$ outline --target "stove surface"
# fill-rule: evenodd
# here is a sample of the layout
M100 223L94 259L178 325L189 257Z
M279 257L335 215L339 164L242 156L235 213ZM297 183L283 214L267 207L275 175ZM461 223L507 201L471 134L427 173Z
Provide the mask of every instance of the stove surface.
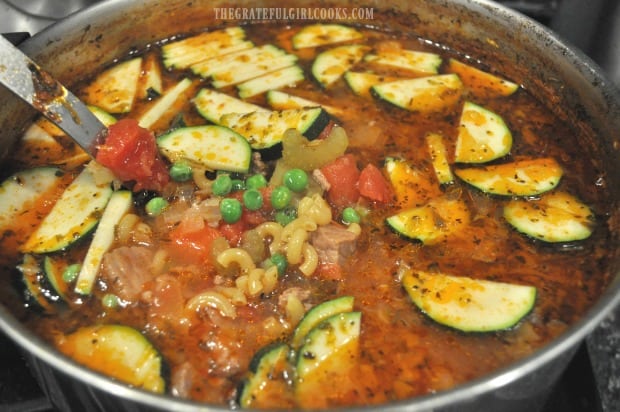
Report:
M616 412L620 402L620 308L617 308L583 343L551 395L543 412ZM524 13L553 29L566 41L578 47L598 63L608 75L610 80L620 88L620 2L615 0L514 0L499 2ZM7 412L55 412L30 372L18 348L0 332L0 410ZM11 40L17 43L45 28L60 18L98 1L96 0L0 0L0 33L10 33Z

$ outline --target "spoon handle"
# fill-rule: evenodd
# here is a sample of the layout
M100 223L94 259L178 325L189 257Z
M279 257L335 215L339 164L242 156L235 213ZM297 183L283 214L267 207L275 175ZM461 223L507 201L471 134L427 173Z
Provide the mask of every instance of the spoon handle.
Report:
M0 34L0 83L41 113L61 129L89 154L94 157L96 150L97 144L103 141L106 128L92 112L73 94L2 36Z

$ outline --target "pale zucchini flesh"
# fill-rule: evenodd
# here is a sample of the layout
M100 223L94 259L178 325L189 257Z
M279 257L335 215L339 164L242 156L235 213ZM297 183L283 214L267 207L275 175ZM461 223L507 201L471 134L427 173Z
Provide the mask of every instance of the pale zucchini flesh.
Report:
M57 348L63 353L78 363L86 366L93 370L138 388L157 393L163 393L165 389L165 381L162 375L162 359L160 354L144 335L137 330L128 326L113 324L82 327L71 334L59 336L56 341Z
M137 93L138 88L138 84L142 69L142 57L138 57L116 64L99 75L95 79L86 89L86 94L84 98L87 103L101 108L106 111L112 113L126 113L130 111Z
M360 96L371 97L370 91L372 86L379 84L399 80L398 78L390 76L386 76L370 72L363 72L347 71L343 76L344 80L354 93Z
M193 82L188 78L184 78L172 87L164 92L164 94L158 98L150 108L139 117L138 121L141 127L146 128L151 128L163 118L172 118L176 112L174 109L176 101L192 86Z
M111 184L114 178L110 171L92 161L65 190L48 215L43 220L36 230L22 247L22 251L26 253L46 253L65 249L91 231L97 224L112 194Z
M124 190L115 192L111 195L110 199L106 206L85 257L80 269L74 288L75 292L84 295L90 294L97 278L103 257L109 249L114 241L116 228L123 216L128 212L132 205L132 193Z
M380 53L373 54L369 54L364 57L364 61L370 63L388 66L429 75L437 74L442 61L441 57L438 54L404 49L391 51L384 51Z
M289 383L287 378L292 371L289 362L289 357L290 347L284 343L278 343L269 345L261 350L255 355L250 364L251 375L244 382L240 391L239 404L242 408L254 408L258 409L267 407L274 402L274 397L279 400L279 405L288 403L292 407L292 395L288 395L288 400L282 399L287 396Z
M546 242L568 242L586 239L592 234L594 225L594 215L590 208L576 197L565 192L551 192L543 195L538 199L524 199L512 200L504 206L503 215L507 222L518 231L531 237Z
M224 114L233 113L248 113L262 111L270 111L262 106L253 104L229 95L225 93L206 88L202 88L193 99L193 103L201 116L213 123L219 124L221 118Z
M58 168L52 167L38 167L18 172L3 181L0 187L0 229L10 226L14 220L18 215L34 205L37 200L52 190L60 185L62 172Z
M469 211L466 204L461 200L455 200L443 198L439 198L431 201L423 206L406 209L386 219L386 224L399 234L410 239L416 239L427 245L437 243L447 238L451 235L463 231L469 224L471 219Z
M385 161L384 166L386 174L392 186L398 206L404 209L421 206L425 204L431 199L441 195L441 189L431 180L430 176L418 169L413 167L407 161L397 158L388 157Z
M453 106L459 102L463 89L462 83L457 75L453 74L443 74L411 79L407 79L377 84L371 87L371 94L398 107L414 112L420 112L427 113L440 111Z
M447 152L442 135L437 133L429 133L425 138L435 174L437 179L440 184L448 184L453 182L454 178L448 159Z
M243 98L247 98L264 93L264 92L285 87L292 87L304 80L305 77L303 69L299 66L297 64L285 67L278 70L272 71L255 78L253 78L237 85L239 97Z
M326 87L332 84L342 77L344 74L363 58L364 54L369 50L369 46L354 44L335 47L327 50L319 54L314 61L312 67L312 74L317 81Z
M301 109L309 107L322 107L331 114L337 114L342 111L338 108L327 105L285 92L278 90L269 90L266 95L267 102L274 110L297 109Z
M402 285L415 305L430 318L443 325L466 332L489 332L508 329L514 326L531 311L535 304L537 291L535 287L531 286L475 279L469 277L453 276L440 273L432 273L413 270L405 270L401 277Z
M179 160L187 160L201 165L210 170L219 170L233 172L247 172L250 166L251 158L251 148L247 140L241 135L226 127L215 125L205 125L180 128L158 138L156 143L162 154L172 162Z
M488 109L468 101L464 103L463 109L461 114L459 130L457 138L455 153L455 161L465 163L483 163L500 158L506 155L510 152L512 145L512 136L511 132L500 115Z
M308 48L360 39L364 36L358 31L351 27L338 24L315 24L306 26L293 36L292 41L293 47L296 49Z
M476 168L459 169L455 171L456 175L469 184L487 193L508 196L535 196L554 189L560 181L564 171L553 158L538 158Z
M234 130L248 140L253 149L265 149L281 143L284 133L289 129L295 129L310 139L315 138L325 127L329 121L329 115L321 108L305 108L301 109L293 109L269 112L237 113L231 113L223 115L220 120L220 124Z
M509 96L518 90L519 85L515 83L494 75L470 65L454 59L449 59L447 67L447 70L458 75L469 90L476 96Z

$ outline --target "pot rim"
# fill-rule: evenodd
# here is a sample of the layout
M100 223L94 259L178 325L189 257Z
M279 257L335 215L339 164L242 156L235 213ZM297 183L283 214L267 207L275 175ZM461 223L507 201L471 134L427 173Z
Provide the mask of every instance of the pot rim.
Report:
M456 402L465 401L501 388L529 374L574 348L620 303L620 273L616 273L615 277L598 300L582 317L553 341L531 354L505 367L449 390L387 404L347 408L346 410L380 409L387 410L431 410L451 405ZM228 407L216 406L164 395L155 394L120 383L80 365L60 353L20 323L4 305L0 303L0 328L23 349L38 359L69 376L112 395L157 409L203 411L230 411ZM446 3L453 3L467 8L477 13L492 14L494 18L520 25L527 25L534 35L543 38L551 52L570 62L589 83L600 89L616 112L620 112L620 92L614 84L607 79L599 66L581 51L562 40L557 34L531 19L501 4L486 0L440 0ZM81 21L95 20L95 16L112 15L119 6L134 3L129 0L106 0L79 11L48 27L19 46L28 54L35 55L37 50L41 50L62 38L67 28Z

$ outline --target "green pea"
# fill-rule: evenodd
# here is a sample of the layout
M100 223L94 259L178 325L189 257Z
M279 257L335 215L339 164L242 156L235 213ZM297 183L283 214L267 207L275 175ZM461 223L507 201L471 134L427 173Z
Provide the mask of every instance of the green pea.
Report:
M108 293L109 294L105 294L102 298L102 305L107 308L115 308L119 306L120 302L118 296Z
M233 183L231 177L227 174L221 174L213 181L212 188L213 194L217 196L224 196L228 194L232 191Z
M247 178L245 182L245 185L247 189L259 189L267 186L267 181L265 177L261 174L256 174Z
M240 179L232 179L231 182L232 182L231 191L232 192L241 190L245 190L246 187L244 182Z
M292 194L289 188L285 186L278 186L272 191L270 199L271 204L274 209L279 210L284 208L288 206L292 198Z
M297 218L297 212L295 208L287 207L285 208L277 211L275 215L275 218L276 222L283 226L285 226Z
M253 189L247 189L243 194L243 198L244 206L249 210L254 211L260 209L263 205L263 197L260 191Z
M169 203L167 200L161 197L155 197L149 200L145 206L145 210L148 215L152 217L157 216L162 213L165 208L168 207Z
M278 270L278 274L281 276L285 274L288 263L286 258L283 254L279 253L274 253L276 254L271 255L270 259L269 259L271 263L272 264L276 266Z
M343 222L348 224L353 223L359 223L361 218L359 214L355 209L351 207L346 207L342 212L342 218Z
M295 192L300 192L306 189L308 185L308 175L304 170L295 168L297 169L291 169L286 172L283 177L283 181L286 186L291 190Z
M70 283L76 280L78 276L81 269L81 264L77 263L69 265L65 268L62 274L62 278L64 282L69 283Z
M230 198L224 198L220 203L220 212L224 221L229 224L236 223L241 218L242 212L242 206L240 201L236 199Z
M187 181L191 179L193 175L193 171L191 165L186 162L182 161L177 161L170 166L169 172L171 179L177 182L183 182Z

